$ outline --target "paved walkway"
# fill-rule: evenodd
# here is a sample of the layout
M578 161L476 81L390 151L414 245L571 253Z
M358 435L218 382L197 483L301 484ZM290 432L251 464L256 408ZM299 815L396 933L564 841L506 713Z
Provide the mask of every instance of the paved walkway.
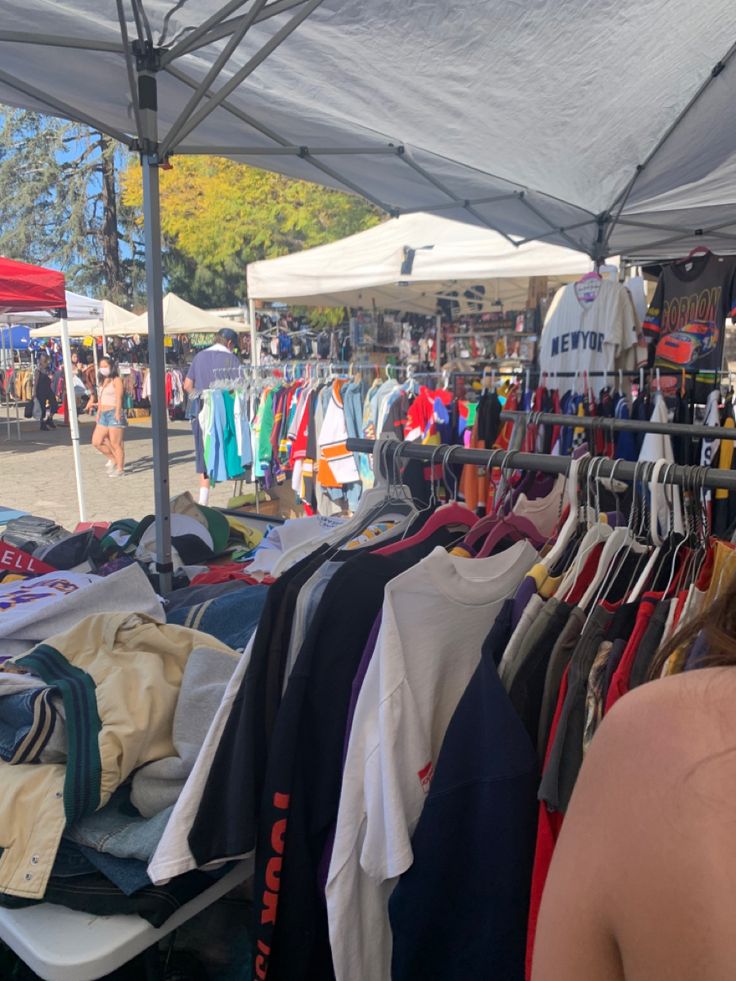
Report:
M20 509L53 519L71 531L79 520L70 432L58 424L55 431L42 432L34 420L21 420L21 440L15 439L15 425L8 439L4 416L0 416L0 506ZM131 423L126 432L126 477L110 480L105 471L105 458L90 446L94 422L84 414L80 419L80 440L87 520L113 520L124 517L141 518L154 510L154 495L151 428L148 420ZM171 496L189 489L197 500L198 479L194 471L193 441L188 421L169 424L170 482ZM210 493L210 503L224 507L233 492L233 482L216 486Z

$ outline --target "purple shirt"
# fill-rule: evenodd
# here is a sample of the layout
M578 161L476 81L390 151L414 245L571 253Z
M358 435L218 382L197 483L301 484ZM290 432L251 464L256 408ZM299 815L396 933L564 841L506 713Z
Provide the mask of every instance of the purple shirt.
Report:
M198 353L193 359L186 378L191 380L197 393L212 387L212 383L219 378L225 381L229 376L236 377L241 363L238 357L222 345L216 344Z

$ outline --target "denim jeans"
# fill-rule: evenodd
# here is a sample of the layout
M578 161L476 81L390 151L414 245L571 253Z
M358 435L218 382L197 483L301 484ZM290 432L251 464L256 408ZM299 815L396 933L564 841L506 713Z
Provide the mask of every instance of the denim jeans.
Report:
M54 689L43 686L3 695L0 692L0 757L4 762L17 764L38 762L42 752L57 725L64 726L64 720L59 714L52 698Z
M152 818L144 818L137 813L130 802L129 787L125 786L115 793L106 806L76 822L65 832L66 837L78 844L120 858L134 858L147 863L158 845L173 808L169 807Z

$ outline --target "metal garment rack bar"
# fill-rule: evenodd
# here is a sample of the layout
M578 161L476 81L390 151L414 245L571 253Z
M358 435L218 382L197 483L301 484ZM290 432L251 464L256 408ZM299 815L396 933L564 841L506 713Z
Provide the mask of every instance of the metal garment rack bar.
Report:
M494 359L474 358L475 361L482 362L483 366L476 369L452 371L453 376L481 378L485 372L485 367L493 368L495 364L503 365L507 373L522 374L528 371L535 380L552 382L556 379L577 379L583 381L587 379L603 379L615 383L620 377L636 380L643 376L646 381L652 381L656 376L682 378L684 371L675 369L658 369L647 367L631 370L612 369L608 371L557 371L551 372L523 362L509 366L511 359L503 359L494 362ZM713 370L709 372L685 372L685 380L693 380L699 374L726 376L729 372Z
M386 454L387 466L396 455L403 459L424 461L439 466L445 464L468 464L486 468L498 467L554 474L568 474L572 458L557 456L501 450L467 449L463 446L442 444L433 446L387 439L378 441L348 438L347 449L352 452L375 453L377 449ZM662 468L656 476L657 482L687 487L736 490L736 471L673 464ZM583 478L594 466L595 479L613 477L617 480L650 482L654 477L655 463L651 461L635 463L599 457L581 458L579 474Z
M501 411L500 418L502 422L523 422L529 425L543 424L571 428L585 429L595 433L636 432L634 433L667 435L675 437L687 437L710 440L736 440L736 428L713 427L693 424L659 423L647 420L621 420L602 416L596 417L581 417L569 415L539 412Z

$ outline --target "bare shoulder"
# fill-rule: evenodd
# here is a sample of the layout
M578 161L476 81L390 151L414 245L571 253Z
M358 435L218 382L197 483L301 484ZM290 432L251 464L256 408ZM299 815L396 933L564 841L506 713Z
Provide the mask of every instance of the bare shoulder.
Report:
M635 754L636 770L642 775L663 766L667 772L688 766L704 754L710 755L731 748L736 752L736 667L702 669L651 682L626 695L606 718L591 747L591 753L602 763L622 762Z
M581 832L590 844L591 852L604 856L614 853L627 855L645 878L649 871L662 886L668 879L672 887L693 858L700 855L702 870L708 867L715 853L723 872L728 865L736 883L736 856L729 844L734 832L733 803L736 793L736 668L711 668L651 682L624 696L605 720L587 753L562 832L579 839ZM625 897L632 886L608 869L613 891Z
M736 955L736 938L729 924L721 924L723 912L736 906L736 857L732 845L736 824L733 815L736 781L736 668L705 669L649 683L626 695L607 716L586 755L554 855L544 895L537 936L534 981L624 978L622 963L627 964L626 978L731 978Z

